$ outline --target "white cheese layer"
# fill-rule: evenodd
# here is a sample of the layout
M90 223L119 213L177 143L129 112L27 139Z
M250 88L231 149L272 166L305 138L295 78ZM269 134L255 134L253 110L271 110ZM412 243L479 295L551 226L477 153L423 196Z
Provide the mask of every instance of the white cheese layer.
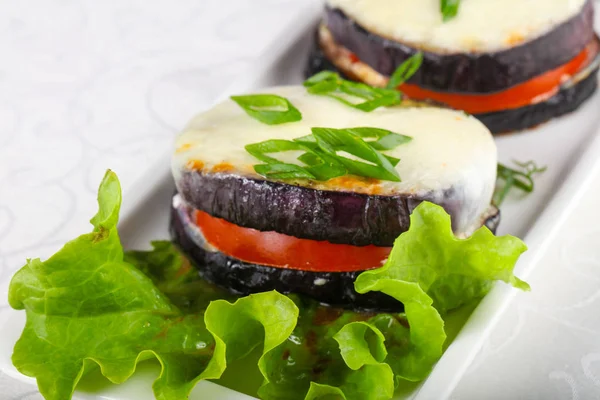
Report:
M308 94L303 86L290 86L264 89L260 93L277 94L286 98L302 113L302 121L277 125L266 125L249 116L234 101L228 100L195 117L177 140L172 165L176 183L185 169L199 169L207 173L225 173L248 177L258 177L252 166L260 163L244 149L245 145L272 139L292 139L310 134L310 127L350 128L355 127L373 127L386 129L413 137L412 141L385 153L401 159L396 168L403 181L399 182L338 178L325 182L290 182L291 184L306 185L316 189L346 191L383 195L406 194L436 202L450 199L463 210L464 221L458 221L459 230L469 231L474 224L480 225L479 219L490 203L495 183L497 156L495 143L488 129L476 119L461 112L430 107L416 108L381 108L369 113L360 111L328 97ZM287 152L271 154L282 161L299 163L296 159L299 153Z
M576 15L583 7L585 0L462 0L456 17L443 23L439 0L326 0L329 6L340 9L366 29L385 37L423 49L440 52L461 53L493 52L512 47L543 35L557 25Z

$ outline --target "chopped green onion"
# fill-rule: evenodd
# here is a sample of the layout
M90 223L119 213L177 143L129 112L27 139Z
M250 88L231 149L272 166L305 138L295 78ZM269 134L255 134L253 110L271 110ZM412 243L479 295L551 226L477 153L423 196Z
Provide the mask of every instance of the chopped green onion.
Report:
M459 8L460 0L440 0L440 4L441 12L443 17L443 21L446 22L450 20L456 16Z
M400 176L390 161L359 136L353 133L348 129L318 128L312 128L311 130L316 139L321 149L332 156L335 156L347 169L352 174L360 176L392 181L400 181ZM338 151L345 152L370 162L371 164L351 159L337 154Z
M394 72L390 78L386 87L388 89L395 89L412 77L415 74L422 64L423 60L423 56L422 52L418 52L409 58L400 65Z
M295 138L294 141L297 142L307 145L316 145L316 141L315 137L311 134L309 135L304 136L297 138Z
M290 179L316 179L316 177L304 168L295 164L279 163L273 163L269 164L260 164L254 166L255 171L260 175L274 179L279 179L283 180Z
M362 83L357 83L342 79L337 73L329 71L323 71L307 79L304 84L308 92L312 94L329 96L347 105L366 112L370 112L377 108L396 105L400 103L402 99L402 93L395 89L415 74L421 65L423 60L422 52L418 52L400 65L396 70L390 79L386 88L380 88L372 87ZM350 101L349 98L353 98L363 100L354 102Z
M321 128L312 128L312 134L296 138L292 141L276 139L247 145L246 150L256 158L266 163L253 166L255 171L262 176L274 179L312 179L323 181L348 174L385 180L399 181L400 177L394 167L399 163L400 159L379 153L380 150L390 150L402 144L409 142L413 138L384 129L364 127L345 129ZM284 163L266 154L295 150L304 152L296 159L306 166ZM351 159L337 153L343 151L367 162Z
M400 159L398 158L393 157L386 155L383 156L395 167L400 161Z
M256 158L266 163L254 166L255 171L259 174L266 177L276 179L313 179L325 181L337 176L341 176L346 174L346 169L335 158L330 156L319 150L316 141L307 141L306 136L297 141L293 141L276 139L248 145L244 148ZM284 163L266 154L295 150L306 151L297 159L309 166L307 168L297 165Z
M365 84L348 81L343 79L336 73L328 71L323 71L305 80L304 85L309 93L319 95L324 95L335 99L349 106L365 112L369 112L381 107L391 106L399 104L402 98L401 93L393 89L371 87ZM356 101L350 101L351 98Z
M297 158L297 159L303 163L309 166L314 166L318 165L322 163L322 159L312 153L304 153Z
M309 172L315 176L317 181L327 181L334 178L346 175L348 174L347 169L342 165L322 163L316 165L310 166L306 168Z
M379 140L373 141L369 141L368 143L377 150L390 150L400 145L410 142L413 137L395 133L385 129L366 127L349 128L348 130L352 133L363 138L376 138Z
M261 161L268 163L281 163L276 159L265 155L265 153L276 153L285 151L302 150L304 149L301 144L292 141L286 140L273 139L245 146L246 151Z
M337 73L329 71L322 71L308 78L303 84L307 89L308 92L312 94L318 94L327 93L337 89L340 83L341 78Z
M244 109L247 114L261 122L270 125L275 125L290 122L300 121L302 118L300 111L291 104L287 99L277 95L269 94L255 94L253 95L231 96L231 99L237 103L240 107Z
M336 81L336 80L340 79L339 74L331 71L322 71L306 79L304 83L304 87L310 88L314 86L319 83L324 82ZM311 92L310 90L309 88L309 92Z

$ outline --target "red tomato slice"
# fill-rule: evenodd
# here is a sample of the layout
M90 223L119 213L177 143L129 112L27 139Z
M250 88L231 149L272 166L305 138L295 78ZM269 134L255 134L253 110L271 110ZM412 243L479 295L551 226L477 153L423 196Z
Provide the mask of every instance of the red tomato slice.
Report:
M360 271L380 267L391 251L390 247L380 247L372 245L364 246L355 246L298 238L271 231L263 232L254 229L241 227L219 218L213 217L204 212L196 210L195 215L196 223L201 229L206 240L219 251L234 258L250 263L275 267L316 272L339 272Z
M448 105L456 109L460 109L472 114L478 114L518 108L546 100L556 94L560 89L561 83L567 80L589 64L598 53L598 45L594 39L585 49L569 62L553 70L547 72L528 81L501 92L489 94L472 94L446 93L425 89L413 84L403 84L398 88L411 99L420 100L431 99Z

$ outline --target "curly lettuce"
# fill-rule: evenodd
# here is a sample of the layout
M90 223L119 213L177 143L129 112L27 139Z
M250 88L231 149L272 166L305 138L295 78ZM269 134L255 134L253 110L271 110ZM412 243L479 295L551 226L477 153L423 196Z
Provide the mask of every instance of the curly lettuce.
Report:
M514 237L497 238L483 227L469 239L459 240L452 234L449 217L440 207L424 202L413 211L410 230L398 238L389 259L382 268L362 273L355 282L357 292L381 291L404 303L405 314L371 314L326 307L299 296L268 292L239 298L201 279L191 264L171 242L154 242L152 251L124 251L116 229L121 201L121 189L116 175L109 171L101 183L98 195L99 211L92 219L93 231L68 243L48 260L31 259L13 277L9 291L9 302L14 309L25 310L27 318L24 330L14 349L13 363L20 372L36 378L41 393L48 400L70 399L81 377L96 368L113 383L122 383L132 375L141 360L156 359L162 368L152 388L158 400L184 400L197 382L203 379L219 379L230 364L242 362L246 371L256 370L262 380L256 394L263 399L314 399L379 400L390 399L400 382L424 379L440 356L446 336L443 319L447 312L484 295L495 280L502 280L522 289L529 287L512 274L514 265L526 246Z
M359 294L377 290L393 297L403 303L410 330L409 346L400 354L391 354L387 357L396 374L403 379L416 381L424 379L442 353L442 347L446 338L442 316L445 312L459 307L475 299L483 297L491 288L494 281L501 280L523 290L529 290L529 285L516 277L512 272L519 257L527 248L521 240L512 236L497 237L485 226L479 229L468 239L457 239L452 232L450 217L442 207L429 203L422 203L411 213L409 230L396 239L391 254L382 268L361 273L355 281L355 289Z
M263 340L257 325L265 329L264 354L288 337L294 327L298 309L290 299L276 292L263 293L240 299L233 304L220 300L212 301L203 314L184 313L169 300L167 295L177 296L173 291L161 292L148 276L126 261L116 227L121 198L119 183L114 173L108 171L100 187L98 198L100 209L92 221L93 231L68 243L45 263L38 259L30 260L12 279L9 291L9 302L14 309L26 309L27 321L24 330L14 349L12 361L20 372L36 378L40 391L45 398L58 400L71 398L76 385L88 367L97 364L104 376L114 383L122 383L132 375L139 361L153 357L161 363L162 371L152 387L157 399L185 399L198 380L219 378L227 366L227 355L245 354ZM158 251L149 256L165 256L164 252Z

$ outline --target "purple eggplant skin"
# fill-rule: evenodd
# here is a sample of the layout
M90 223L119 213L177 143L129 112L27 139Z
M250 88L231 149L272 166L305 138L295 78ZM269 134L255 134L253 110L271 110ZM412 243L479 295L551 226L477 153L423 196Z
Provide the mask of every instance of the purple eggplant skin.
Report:
M313 39L308 58L308 60L303 71L305 78L308 78L322 71L331 71L336 72L343 78L347 80L354 80L345 74L337 68L333 62L326 57L319 43L319 28L313 34Z
M397 237L408 229L410 212L422 201L432 201L431 197L427 195L418 198L407 195L371 195L349 192L320 190L283 183L223 174L206 174L200 171L184 170L176 186L183 199L189 206L242 227L251 228L261 231L273 231L294 237L357 246L373 245L391 247ZM444 190L445 201L438 202L455 220L463 211L460 202L456 201L454 189Z
M594 12L592 0L588 0L578 14L557 26L551 31L535 39L514 47L496 52L474 53L449 53L445 54L422 50L402 43L385 38L367 30L347 16L339 9L326 8L324 22L337 42L352 52L361 60L385 76L390 76L400 64L419 51L423 52L423 64L409 82L431 90L467 93L491 93L505 90L565 64L581 52L594 36Z
M206 174L199 171L184 171L181 179L177 183L178 191L187 204L197 209L240 226L261 231L274 231L299 238L318 240L327 240L333 243L350 244L360 246L375 244L381 246L391 246L398 235L408 229L410 210L416 206L412 200L404 196L372 196L350 192L324 191L265 180L218 174Z
M501 211L498 207L494 205L489 215L484 221L484 226L488 228L491 232L495 234L501 220Z
M542 102L519 108L481 114L474 114L494 135L514 132L532 128L560 116L574 111L595 93L597 86L597 68L586 77L571 87L563 88L552 97ZM311 50L308 62L304 70L305 76L309 77L321 71L325 70L337 72L346 79L352 79L344 74L325 56L316 40Z
M404 307L396 300L381 293L370 293L362 295L354 291L354 281L360 272L312 272L272 267L247 263L230 257L220 252L209 252L197 245L187 234L184 223L176 209L172 208L171 212L170 231L172 240L190 260L203 278L238 295L247 295L254 293L276 290L281 293L295 293L305 295L326 304L359 310L376 310L380 312L402 312Z

